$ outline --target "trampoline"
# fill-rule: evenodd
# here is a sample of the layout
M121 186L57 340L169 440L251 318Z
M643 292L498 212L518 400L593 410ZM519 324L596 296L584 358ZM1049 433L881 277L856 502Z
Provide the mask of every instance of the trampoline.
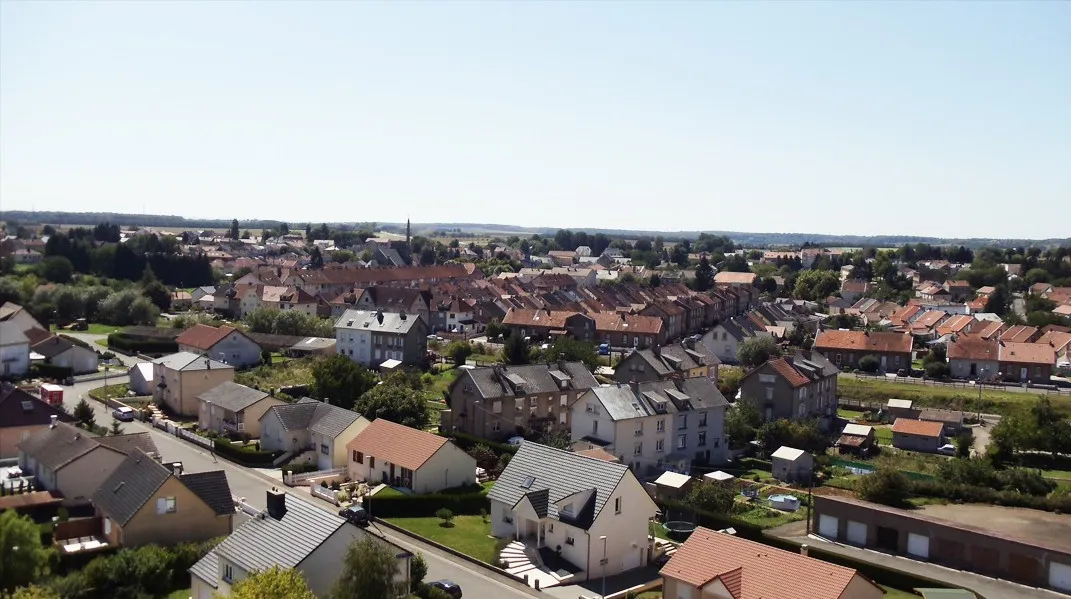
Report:
M696 523L685 521L675 520L666 522L662 525L670 539L679 542L683 542L694 532L697 527Z

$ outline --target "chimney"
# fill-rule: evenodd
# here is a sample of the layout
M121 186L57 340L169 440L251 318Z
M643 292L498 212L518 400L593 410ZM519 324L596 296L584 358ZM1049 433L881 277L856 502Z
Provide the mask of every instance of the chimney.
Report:
M206 365L206 369L209 370L211 369L211 364L210 366L211 361L210 358L206 358L205 361Z
M808 557L809 555L809 548L808 544L802 544L800 548L800 554L804 557Z
M174 462L170 464L172 472L176 476L181 476L183 472L183 462Z
M54 429L56 427L58 420L58 415L54 414L50 416L50 428Z
M285 492L278 490L275 486L267 491L266 501L267 499L267 511L268 515L277 520L281 519L286 513L286 509Z
M628 383L634 395L639 395L639 383L636 381L631 381Z
M660 357L661 353L661 346L656 344L651 347L652 351L655 356Z

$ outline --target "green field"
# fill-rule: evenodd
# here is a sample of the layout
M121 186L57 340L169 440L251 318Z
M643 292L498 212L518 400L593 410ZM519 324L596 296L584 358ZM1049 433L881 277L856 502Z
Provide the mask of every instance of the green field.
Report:
M81 331L63 331L52 325L50 330L53 332L65 332L77 334L107 335L115 332L119 332L123 327L119 327L100 323L88 323L87 330Z
M966 410L974 412L978 409L978 390L970 388L947 387L895 382L886 380L857 379L853 376L840 376L838 383L838 396L857 401L884 404L891 398L914 400L916 406ZM983 389L981 410L988 413L1009 414L1018 412L1028 409L1035 404L1040 394ZM1063 396L1048 396L1056 408L1071 414L1071 397Z
M265 365L248 370L236 373L234 382L263 390L276 389L284 386L299 385L311 385L313 381L311 364L315 358L301 358L287 361L269 366Z
M415 518L385 518L386 521L420 536L442 544L486 563L493 563L498 557L495 553L496 539L490 536L490 524L480 516L455 516L451 527L442 526L442 521L437 517Z

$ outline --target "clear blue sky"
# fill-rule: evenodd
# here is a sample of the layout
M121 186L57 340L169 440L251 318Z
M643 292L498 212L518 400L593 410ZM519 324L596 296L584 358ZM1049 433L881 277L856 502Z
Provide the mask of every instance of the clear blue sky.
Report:
M1000 237L1071 236L1071 2L689 2L685 3L597 2L20 2L0 1L0 207L18 209L167 213L198 217L344 221L487 222L540 226Z

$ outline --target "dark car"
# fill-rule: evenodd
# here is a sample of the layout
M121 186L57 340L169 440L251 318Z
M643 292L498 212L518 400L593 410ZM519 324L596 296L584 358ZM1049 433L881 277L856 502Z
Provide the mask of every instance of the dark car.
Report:
M370 523L370 519L366 510L361 506L356 505L341 509L338 514L349 522L359 526L366 526Z
M443 579L445 580L438 580L428 583L429 586L439 589L443 591L455 599L462 599L462 591L459 585L452 581Z

